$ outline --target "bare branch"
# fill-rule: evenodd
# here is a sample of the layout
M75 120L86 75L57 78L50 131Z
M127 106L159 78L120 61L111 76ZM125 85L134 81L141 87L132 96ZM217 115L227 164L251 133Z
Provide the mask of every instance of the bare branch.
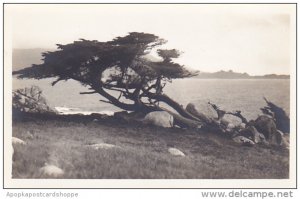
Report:
M216 104L213 104L210 102L207 103L212 106L212 108L216 111L218 116L218 120L221 120L224 116L226 113L226 111L220 109Z
M53 86L59 82L59 81L63 80L60 76L59 78L51 83L52 87Z
M121 91L120 94L118 98L116 99L120 100L120 98L121 98L123 93Z
M217 112L218 116L218 120L222 119L226 113L227 114L232 115L237 117L241 119L242 121L242 123L248 124L248 123L247 119L243 116L242 115L240 110L238 110L234 112L228 112L224 110L221 110L217 105L210 102L207 103L212 106L213 109Z
M242 115L240 110L237 110L237 111L233 113L234 112L226 112L226 114L229 114L237 117L241 119L242 123L247 124L248 124L248 120L243 116Z
M104 100L98 100L105 103L107 103L112 104L112 102Z
M88 92L80 92L80 94L94 94L98 92L95 91L92 91Z

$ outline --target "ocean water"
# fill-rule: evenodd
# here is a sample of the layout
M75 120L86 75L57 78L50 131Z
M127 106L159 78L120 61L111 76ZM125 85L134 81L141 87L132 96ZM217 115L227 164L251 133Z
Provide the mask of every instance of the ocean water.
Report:
M231 80L223 79L182 79L174 80L165 87L164 93L170 96L185 107L190 102L194 103L198 110L212 117L217 115L207 104L209 101L218 105L223 109L228 111L241 110L243 115L248 119L254 119L261 113L260 108L266 105L263 97L265 97L269 100L282 107L289 115L290 107L290 81L286 79L259 80L249 79L238 80L238 79ZM51 106L68 110L68 108L74 109L78 112L82 111L87 112L95 112L104 111L108 112L121 110L111 105L98 100L105 100L99 94L79 95L80 92L88 91L88 89L77 82L72 80L57 83L55 86L51 86L51 82L54 79L36 80L23 80L13 79L13 89L22 88L26 86L35 85L39 86L43 91L43 93ZM227 118L231 120L233 118L229 117Z

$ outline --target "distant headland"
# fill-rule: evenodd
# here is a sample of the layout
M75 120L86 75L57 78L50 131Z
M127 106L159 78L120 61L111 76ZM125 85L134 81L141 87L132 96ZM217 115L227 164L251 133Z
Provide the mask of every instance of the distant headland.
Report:
M196 76L194 76L194 78L205 79L290 79L290 75L285 75L269 74L258 76L252 76L247 73L240 73L232 71L233 70L225 71L221 70L221 71L209 73L207 72L198 72L200 73Z

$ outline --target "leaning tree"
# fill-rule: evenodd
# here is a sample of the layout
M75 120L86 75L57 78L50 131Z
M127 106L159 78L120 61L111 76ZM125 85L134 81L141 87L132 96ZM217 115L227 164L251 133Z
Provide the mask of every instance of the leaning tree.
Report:
M167 41L153 34L133 32L123 37L117 37L111 41L103 42L82 39L66 45L57 44L59 50L52 52L46 52L42 54L44 63L13 72L19 78L33 78L37 79L48 78L58 78L52 82L53 87L58 81L73 79L88 87L90 91L80 93L83 94L91 94L98 93L106 99L101 101L112 104L124 110L147 113L152 111L165 110L158 103L164 103L176 111L167 111L173 115L178 124L184 126L189 125L196 126L201 124L201 120L187 111L178 103L164 93L163 89L166 84L173 79L190 77L196 75L197 72L188 70L184 66L174 62L173 59L179 57L180 53L178 50L174 49L169 50L165 49L159 49L159 47L167 42ZM147 59L147 55L154 51L155 50L160 58L159 60Z

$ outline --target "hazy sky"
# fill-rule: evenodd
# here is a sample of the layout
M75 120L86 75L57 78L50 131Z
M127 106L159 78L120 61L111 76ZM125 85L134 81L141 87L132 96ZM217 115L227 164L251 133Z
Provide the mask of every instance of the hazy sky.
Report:
M253 75L274 73L281 74L289 74L291 65L292 42L295 42L294 23L295 5L276 5L272 4L266 5L219 5L206 5L202 4L194 5L88 5L22 5L5 5L5 13L6 23L11 23L12 44L13 48L56 48L55 43L66 44L82 38L93 40L105 41L110 40L117 36L123 36L132 31L153 33L169 41L163 48L175 48L185 53L176 61L191 68L209 72L231 69L240 72L246 72Z

